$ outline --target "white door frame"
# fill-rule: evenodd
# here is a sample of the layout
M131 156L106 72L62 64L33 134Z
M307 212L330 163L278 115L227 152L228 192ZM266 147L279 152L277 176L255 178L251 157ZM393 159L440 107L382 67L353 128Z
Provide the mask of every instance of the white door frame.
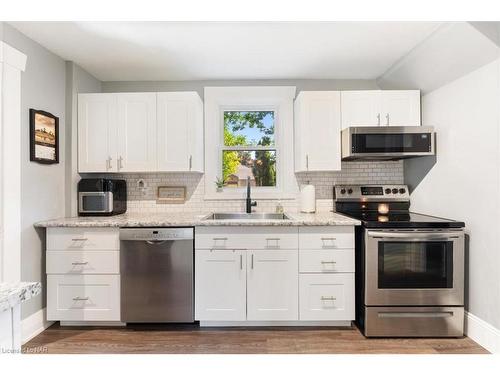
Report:
M27 56L4 42L0 41L0 281L7 282L14 282L21 281L21 133L21 74L25 69Z

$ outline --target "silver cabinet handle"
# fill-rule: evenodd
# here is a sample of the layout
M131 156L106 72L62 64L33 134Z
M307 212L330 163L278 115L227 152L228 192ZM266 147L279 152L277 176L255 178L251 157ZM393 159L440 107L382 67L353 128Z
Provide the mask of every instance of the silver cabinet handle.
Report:
M389 126L390 118L390 116L388 112L386 115L386 125Z
M336 264L336 261L321 261L321 264Z
M307 153L306 156L306 170L309 170L309 158Z
M229 238L225 237L217 237L212 239L215 241L225 241Z
M279 242L280 240L280 238L266 238L266 248L280 248ZM269 242L270 241L274 241L274 245L270 245Z
M72 241L77 242L82 241L86 241L89 239L87 238L73 238Z
M251 254L251 269L254 269L254 254Z
M321 238L322 244L322 248L334 248L335 246L334 241L336 241L336 238L334 237L328 237L330 238L324 237L326 238ZM329 241L330 243L327 242Z
M191 172L192 166L192 155L190 155L189 158L189 169Z
M82 297L84 298L80 297L74 297L73 300L76 301L85 301L89 300L89 297Z
M72 265L86 265L89 263L87 262L72 262Z
M380 127L381 121L381 116L379 112L377 115L377 123Z
M321 296L321 300L324 301L335 301L336 299L335 297L331 296Z
M106 161L106 168L108 171L112 168L111 164L112 160L112 157L111 159L110 155Z
M244 269L243 268L243 256L244 255L240 254L240 270Z
M118 170L124 169L123 168L123 159L121 155L118 159L117 164L118 162Z

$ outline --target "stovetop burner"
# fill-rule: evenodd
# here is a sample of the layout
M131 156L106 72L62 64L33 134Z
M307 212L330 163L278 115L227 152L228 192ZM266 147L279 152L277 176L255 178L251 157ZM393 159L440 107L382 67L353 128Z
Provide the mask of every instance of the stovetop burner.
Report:
M410 211L410 202L408 188L406 185L364 185L362 186L336 186L334 191L335 207L337 212L351 217L360 220L365 228L461 228L465 226L463 222L416 213Z

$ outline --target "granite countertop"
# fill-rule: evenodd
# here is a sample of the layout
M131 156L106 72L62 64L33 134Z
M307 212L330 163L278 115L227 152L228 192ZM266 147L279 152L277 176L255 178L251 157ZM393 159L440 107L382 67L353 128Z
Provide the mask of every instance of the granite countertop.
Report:
M41 282L20 282L18 283L0 283L0 312L1 312L14 307L19 304L41 293Z
M332 212L315 213L311 214L299 213L287 213L286 214L291 220L271 220L267 219L259 220L252 219L224 220L202 220L210 214L208 213L199 214L195 213L144 213L138 214L131 213L113 216L103 217L78 217L62 218L34 223L35 227L157 227L180 226L311 226L360 225L360 221Z

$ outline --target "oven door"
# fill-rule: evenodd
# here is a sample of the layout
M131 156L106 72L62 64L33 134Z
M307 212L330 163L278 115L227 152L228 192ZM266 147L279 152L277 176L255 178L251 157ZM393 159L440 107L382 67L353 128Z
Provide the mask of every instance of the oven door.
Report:
M79 213L109 213L113 211L113 192L79 192Z
M366 232L365 244L366 274L365 303L369 306L430 306L434 305L461 306L464 302L464 234L462 230L455 231L411 230L386 231L382 230L370 230Z

